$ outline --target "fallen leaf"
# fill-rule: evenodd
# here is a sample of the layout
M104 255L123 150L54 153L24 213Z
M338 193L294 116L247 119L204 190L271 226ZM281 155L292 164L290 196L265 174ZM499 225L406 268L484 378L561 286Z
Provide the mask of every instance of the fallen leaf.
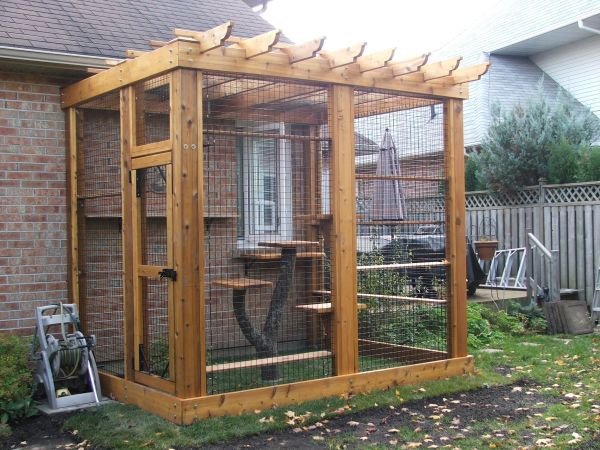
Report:
M409 442L404 446L407 448L416 448L421 447L422 444L418 442Z
M321 436L312 436L312 439L317 441L321 441L325 440L325 438Z
M351 427L358 427L358 426L360 423L356 421L348 421L347 424L348 425Z

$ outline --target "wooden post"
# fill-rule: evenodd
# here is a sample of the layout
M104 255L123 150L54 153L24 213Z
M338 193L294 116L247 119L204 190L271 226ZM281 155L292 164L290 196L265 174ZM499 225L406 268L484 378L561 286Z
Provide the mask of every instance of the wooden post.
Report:
M446 252L450 265L450 279L448 285L449 294L448 313L448 351L451 358L467 356L466 281L467 277L466 272L465 201L464 170L463 113L462 100L447 99L444 107L445 125L445 149L447 153L447 172L448 186L446 202L447 214L447 239Z
M332 331L335 375L358 373L358 321L356 303L357 284L356 259L355 151L353 87L334 85L329 89L329 125L331 140L330 172L331 176L330 187L330 205L332 216L330 235L331 239L331 298L333 311Z
M175 335L175 369L176 395L181 398L197 397L206 391L205 387L204 308L203 269L204 265L203 238L202 171L202 128L200 107L201 103L201 84L197 81L196 71L183 69L173 72L172 95L172 127L171 134L173 138L173 222L174 266L177 273L177 281L173 283Z
M129 380L134 380L134 363L136 352L134 348L135 313L134 308L134 291L133 287L134 279L133 259L134 255L133 228L133 217L132 213L133 207L131 171L131 151L134 144L133 135L135 93L132 85L121 89L120 93L121 151L121 178L122 212L123 291L124 337L124 377Z
M77 112L75 107L70 107L67 112L67 120L68 154L67 162L68 168L68 196L69 200L68 233L69 250L68 257L68 297L71 302L80 306L79 301L79 262L78 253L79 249L78 242L78 208L77 199L78 165L77 138Z

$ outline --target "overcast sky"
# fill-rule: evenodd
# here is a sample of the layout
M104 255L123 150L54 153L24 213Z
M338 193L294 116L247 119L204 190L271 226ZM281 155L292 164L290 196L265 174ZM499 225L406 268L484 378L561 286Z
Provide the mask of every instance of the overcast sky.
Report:
M407 57L426 52L433 52L461 32L473 22L486 15L499 0L325 0L271 0L262 16L294 41L300 42L321 36L327 36L325 48L330 50L344 47L357 42L364 41L368 43L365 53L380 49L397 47L395 59L403 56Z

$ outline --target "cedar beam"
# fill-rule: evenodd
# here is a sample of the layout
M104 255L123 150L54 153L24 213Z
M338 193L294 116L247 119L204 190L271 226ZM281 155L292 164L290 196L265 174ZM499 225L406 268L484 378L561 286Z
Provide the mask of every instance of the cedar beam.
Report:
M378 52L366 55L360 56L356 61L360 68L360 72L362 73L370 71L384 67L386 67L393 57L396 49L392 48Z
M402 61L396 63L392 63L390 66L392 70L393 76L395 77L419 71L420 68L426 64L430 55L431 54L427 53L422 55Z
M424 75L423 76L424 81L426 81L444 77L450 75L459 65L463 57L456 57L443 61L439 61L435 63L425 65L420 68L420 72Z
M270 52L273 47L278 41L281 34L281 30L273 30L251 38L241 40L237 45L244 49L246 54L246 58L250 59L261 55Z
M77 197L78 193L77 186L78 176L77 113L76 108L70 108L67 112L67 122L68 164L68 173L69 217L68 237L69 245L68 261L69 267L68 278L69 296L71 302L75 304L81 309L81 305L79 299L79 256L78 233L78 206Z
M202 237L203 222L201 189L202 177L200 150L202 143L202 120L199 109L200 100L198 89L197 72L192 70L178 70L173 73L173 117L171 134L174 138L173 153L173 221L174 267L179 277L173 284L175 352L175 373L176 395L181 398L195 397L205 394L205 383L204 320L204 291L201 287L203 276L203 263L199 260L203 252L204 241Z
M121 165L122 224L123 274L124 344L124 377L128 380L134 380L134 361L138 353L135 350L135 317L134 294L134 266L133 261L134 255L133 212L133 198L132 185L129 177L132 169L131 152L134 142L134 125L135 121L134 114L135 91L133 85L120 90Z
M363 53L366 46L366 42L362 42L339 50L333 51L321 52L320 55L325 58L328 62L331 69L355 63L357 60Z
M446 82L449 84L458 84L470 82L479 80L488 70L490 66L490 62L484 63L453 71L452 74L446 77L439 78L437 81L440 82Z
M325 39L325 37L321 37L316 39L310 40L299 44L281 48L281 51L287 55L289 59L290 64L292 64L309 59L316 57L318 52L322 49Z
M125 51L125 56L128 58L136 58L145 54L150 53L147 51L134 50L130 49Z
M446 256L450 264L450 270L448 324L448 350L451 358L467 356L466 281L467 277L465 261L466 259L465 208L464 165L463 119L462 100L448 99L445 104L444 110L445 124L445 144L447 155L448 190L446 194L447 216L447 235Z
M333 308L332 328L335 375L351 374L358 372L358 321L356 305L357 276L356 265L356 246L355 163L354 106L353 89L348 86L334 86L330 88L329 101L330 121L329 128L332 141L331 156L331 171L330 200L332 219L330 232L331 240L331 301Z
M176 28L173 30L173 34L178 37L184 37L196 40L200 46L200 53L205 52L222 46L230 36L233 28L233 22L229 21L225 23L205 32L200 32L189 30Z

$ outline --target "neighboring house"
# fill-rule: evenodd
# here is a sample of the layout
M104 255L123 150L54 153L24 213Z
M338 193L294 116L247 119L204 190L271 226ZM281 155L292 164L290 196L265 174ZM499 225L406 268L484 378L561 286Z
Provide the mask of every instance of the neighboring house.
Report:
M437 57L463 55L465 65L490 60L491 66L487 74L479 81L470 84L470 98L465 104L465 145L467 149L479 146L491 120L491 107L495 102L505 110L527 99L536 89L542 77L544 89L552 99L560 88L566 90L579 102L600 118L600 24L600 2L596 0L510 0L499 1L486 17L481 19L479 23L450 42L433 56Z
M34 307L67 300L67 223L66 160L64 114L60 106L60 88L89 75L90 70L102 69L123 58L126 49L150 50L149 39L170 40L173 27L206 30L230 20L234 21L234 35L244 37L254 36L273 28L241 0L111 0L66 2L58 0L1 0L0 5L0 211L0 332L32 333ZM249 0L252 7L262 2Z

